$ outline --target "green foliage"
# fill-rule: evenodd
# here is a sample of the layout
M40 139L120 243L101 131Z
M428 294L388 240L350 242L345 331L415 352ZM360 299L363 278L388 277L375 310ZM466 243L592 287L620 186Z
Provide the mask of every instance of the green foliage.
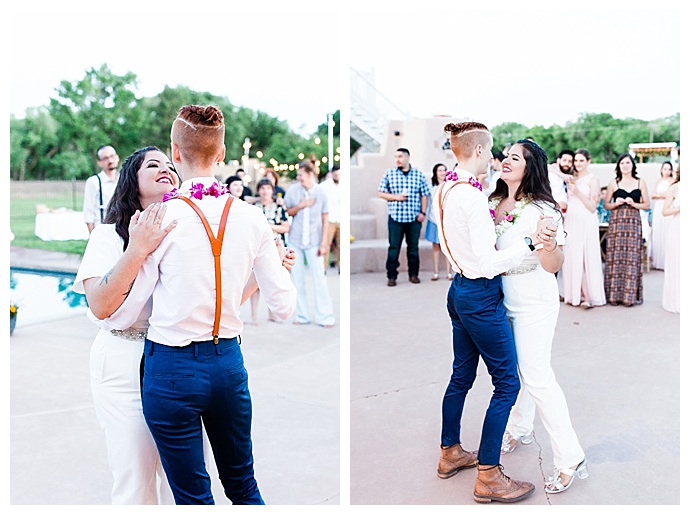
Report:
M518 123L505 123L491 128L494 139L494 148L503 150L506 145L530 136L546 151L550 161L554 161L561 150L566 149L575 150L581 148L587 149L591 153L593 163L614 163L619 155L628 151L628 145L632 143L659 142L673 142L680 143L680 113L670 117L647 121L632 118L618 119L607 113L596 114L592 113L582 113L575 122L567 122L563 128L555 125L548 128L541 126L527 127Z
M223 111L226 119L226 161L241 160L244 153L243 144L246 137L252 142L250 157L256 157L256 151L263 151L263 162L272 159L282 164L296 164L300 152L306 155L313 153L320 157L326 153L309 138L305 138L291 131L287 123L262 112L234 105L226 98L207 92L197 92L185 87L166 87L155 97L136 98L137 80L135 73L116 75L105 65L87 70L84 78L74 82L62 81L48 107L29 109L24 119L10 118L10 175L15 180L44 179L84 179L97 171L96 149L102 144L112 144L122 160L136 149L149 145L155 145L165 152L170 153L170 127L180 107L187 104L216 105ZM327 126L325 130L321 147L326 148ZM335 147L340 145L336 136Z
M25 198L10 197L10 228L14 236L11 245L21 247L79 254L83 254L88 240L44 241L35 235L35 209L38 204L43 204L51 208L57 208L71 205L71 198L67 196L48 198L38 192L35 197Z

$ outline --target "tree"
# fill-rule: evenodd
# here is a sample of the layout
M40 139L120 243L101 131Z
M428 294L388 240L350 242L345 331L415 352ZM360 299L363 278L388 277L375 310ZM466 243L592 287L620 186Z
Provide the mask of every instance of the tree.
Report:
M126 155L141 146L141 134L144 118L143 110L137 109L136 86L136 75L130 72L120 76L113 74L105 64L98 69L90 68L82 80L73 82L62 81L57 89L58 96L51 99L49 111L52 117L59 124L58 143L60 152L69 152L82 153L90 157L91 163L88 167L83 167L81 160L76 167L76 178L85 178L93 174L96 164L96 149L103 144L112 144L121 155ZM68 170L62 170L63 176L69 176Z

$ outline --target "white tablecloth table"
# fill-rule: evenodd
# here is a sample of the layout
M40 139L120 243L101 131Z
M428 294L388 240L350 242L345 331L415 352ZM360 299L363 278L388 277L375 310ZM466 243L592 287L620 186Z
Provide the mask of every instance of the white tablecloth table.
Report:
M86 240L89 238L89 233L83 218L83 213L70 210L58 210L50 212L38 213L35 220L35 232L36 236L45 241Z

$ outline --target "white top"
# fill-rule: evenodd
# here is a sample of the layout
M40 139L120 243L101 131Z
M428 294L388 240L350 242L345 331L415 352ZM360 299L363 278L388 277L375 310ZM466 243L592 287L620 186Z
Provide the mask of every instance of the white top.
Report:
M83 210L84 222L96 225L101 223L100 198L98 177L101 178L103 197L103 216L105 217L108 205L112 197L118 181L119 173L112 180L102 169L99 174L91 176L86 180L84 192L84 199Z
M193 209L180 199L166 202L167 209L163 223L163 227L177 219L177 225L145 261L126 300L114 314L100 323L108 329L125 329L132 325L150 297L153 302L147 338L158 343L173 346L184 346L193 341L207 341L212 339L215 304L215 284L214 261L209 240L201 221ZM296 291L288 271L282 266L271 228L262 211L236 198L229 212L221 255L222 283L222 312L219 331L220 338L233 338L242 332L243 324L240 318L240 304L243 290L253 270L263 299L274 316L285 321L291 316L296 306ZM227 195L217 197L205 196L200 200L193 199L207 217L209 224L216 236ZM208 186L216 180L211 177L198 177L183 183L181 190L189 189L191 181Z
M566 203L567 205L568 200L566 188L565 183L562 178L554 172L550 171L549 170L548 175L552 195L557 203Z
M563 226L563 216L550 205L542 202L532 202L527 204L510 228L504 232L502 236L497 239L497 248L501 250L518 243L524 244L524 237L530 236L535 232L540 216L550 217L558 222L558 226L556 234L556 243L561 246L566 244L565 234ZM540 264L537 253L533 252L524 259L521 264ZM541 248L542 244L536 244L536 248Z
M495 248L496 242L495 226L490 214L486 195L470 184L459 184L450 191L443 204L443 231L448 242L446 246L441 230L441 218L437 208L440 246L443 253L449 260L454 271L472 279L483 277L491 278L521 263L531 252L524 240L498 252ZM452 185L453 181L446 181L439 190L433 202L438 203L438 195L442 197ZM460 181L466 180L470 177L476 179L469 171L456 169ZM455 261L463 269L458 270Z
M340 217L340 200L339 185L334 182L332 178L329 178L320 183L321 188L325 191L327 197L328 213L328 221L331 223L339 223Z
M100 224L92 231L74 282L72 288L75 293L85 294L83 280L95 277L102 277L113 268L123 254L123 239L116 233L114 224ZM151 310L150 298L130 326L137 329L145 330L149 325L148 320ZM89 308L87 312L88 318L98 324L98 320Z

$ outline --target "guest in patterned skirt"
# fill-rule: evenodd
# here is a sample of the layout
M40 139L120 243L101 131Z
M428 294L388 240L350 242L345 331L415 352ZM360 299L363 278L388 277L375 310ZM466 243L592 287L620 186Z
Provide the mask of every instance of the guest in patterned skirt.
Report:
M650 201L646 184L637 174L635 161L630 154L624 153L618 158L615 169L616 177L608 183L604 207L610 211L609 224L607 235L606 258L604 273L604 284L607 302L613 305L623 304L627 307L643 303L643 273L642 268L644 248L641 216L639 212L649 209Z

